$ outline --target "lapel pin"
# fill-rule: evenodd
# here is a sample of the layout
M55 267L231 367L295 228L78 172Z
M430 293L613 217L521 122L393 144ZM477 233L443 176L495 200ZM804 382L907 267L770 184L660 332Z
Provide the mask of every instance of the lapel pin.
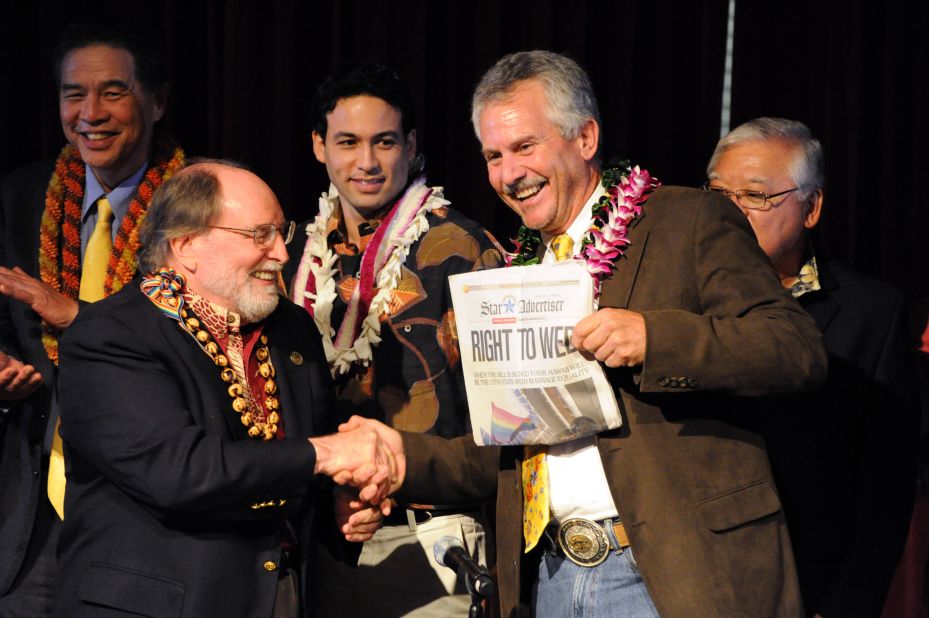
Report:
M304 361L303 357L298 351L292 351L289 357L292 363L298 366L302 365Z

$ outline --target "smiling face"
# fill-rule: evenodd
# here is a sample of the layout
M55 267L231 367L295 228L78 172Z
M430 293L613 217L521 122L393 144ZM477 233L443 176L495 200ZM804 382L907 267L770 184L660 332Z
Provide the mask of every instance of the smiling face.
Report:
M113 188L140 168L148 157L154 124L164 115L163 96L145 92L136 77L133 57L128 51L103 45L93 45L72 50L62 59L60 91L60 117L63 131L68 141L78 149L82 158L106 189Z
M343 208L349 209L362 218L372 217L382 208L394 202L407 183L410 165L416 153L415 130L404 137L401 112L382 99L366 95L360 95L339 100L334 109L326 115L327 128L325 137L313 132L314 152L318 160L326 165L330 180L337 188Z
M248 322L256 322L266 317L276 308L279 298L278 275L288 258L283 239L277 234L271 246L265 249L258 247L250 234L214 228L210 228L192 238L189 251L192 259L188 283L191 289L211 302L238 313ZM269 187L251 172L239 169L221 167L214 169L222 190L222 205L220 217L210 225L254 230L257 225L270 223L279 226L284 222L284 217L278 201Z
M576 217L598 184L599 172L594 162L600 129L592 118L587 121L575 139L565 139L558 128L546 115L547 102L543 87L535 80L519 82L502 100L488 102L479 116L479 132L490 183L504 202L520 216L527 227L551 234L563 233Z
M812 229L818 223L822 200L822 192L817 190L807 199L801 200L799 191L770 200L771 208L767 210L754 210L740 207L754 230L760 245L782 278L794 277L798 274L806 248L807 230ZM758 191L770 195L785 191L797 186L790 173L790 165L798 154L797 147L784 141L772 140L738 142L723 151L710 175L711 184L731 191L744 190Z

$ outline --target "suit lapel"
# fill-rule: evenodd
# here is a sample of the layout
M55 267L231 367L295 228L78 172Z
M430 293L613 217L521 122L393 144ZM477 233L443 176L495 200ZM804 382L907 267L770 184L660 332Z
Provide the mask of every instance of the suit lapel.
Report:
M617 260L615 270L607 277L602 280L601 293L599 306L604 307L627 308L630 301L631 295L648 236L647 227L639 227L646 215L643 213L630 224L630 243L621 257ZM540 243L536 253L541 263L546 251L545 243Z
M13 235L12 242L22 244L7 248L8 256L12 258L12 263L3 265L12 268L15 263L21 264L27 274L37 279L41 278L39 270L40 224L44 208L23 208L28 221L22 229L30 232ZM30 363L42 374L44 383L50 386L56 383L58 367L49 359L40 335L33 336L29 335L17 337L23 347L31 349L21 351L25 356L25 361ZM42 320L28 304L8 301L11 314L18 313L22 316L22 323L28 325L28 330L40 333ZM51 173L36 178L35 194L44 197ZM14 317L14 327L21 327L16 322ZM7 224L14 223L7 220Z
M298 344L289 345L289 342L304 342L306 337L286 326L279 309L267 319L263 331L267 336L271 359L275 370L285 434L293 436L312 436L313 424L310 414L314 409L312 381L308 371L313 359L307 358L308 350L300 350ZM197 385L201 385L200 394L204 404L205 417L220 415L226 428L234 439L248 439L247 430L231 407L232 400L227 391L228 385L221 379L220 369L197 344L193 337L172 320L163 318L160 322L165 337L173 348L177 357L184 361ZM208 419L202 421L209 424Z
M289 331L280 318L279 310L266 322L265 329L268 339L272 362L276 373L285 434L293 437L313 435L313 429L308 411L313 409L313 391L307 371L308 364L311 360L298 350L286 345L286 342L301 341L301 337Z
M172 319L162 319L160 323L165 336L178 355L190 369L196 384L202 386L199 390L204 406L202 413L207 418L199 419L206 426L211 425L208 417L219 415L230 434L237 439L244 439L248 433L231 406L232 400L227 391L228 386L221 378L220 369L199 346L193 337Z
M630 301L633 287L638 274L640 263L645 250L648 234L647 229L634 228L630 233L630 242L621 258L617 260L615 270L606 278L602 282L600 302L600 307L627 308Z
M801 303L810 315L813 317L816 324L821 333L825 333L839 309L838 303L830 297L823 295L822 299L812 300L805 303Z

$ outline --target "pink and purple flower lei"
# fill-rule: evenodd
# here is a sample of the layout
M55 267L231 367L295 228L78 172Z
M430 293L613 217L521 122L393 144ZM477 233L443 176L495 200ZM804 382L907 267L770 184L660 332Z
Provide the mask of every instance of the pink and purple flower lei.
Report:
M601 182L607 193L594 205L592 225L585 236L580 254L586 262L588 271L595 283L595 294L599 297L601 280L615 270L615 263L624 252L628 243L628 226L642 211L642 205L661 183L646 171L623 162L619 167L604 170ZM541 232L522 226L513 242L517 252L506 255L506 266L539 264L538 249L541 239Z

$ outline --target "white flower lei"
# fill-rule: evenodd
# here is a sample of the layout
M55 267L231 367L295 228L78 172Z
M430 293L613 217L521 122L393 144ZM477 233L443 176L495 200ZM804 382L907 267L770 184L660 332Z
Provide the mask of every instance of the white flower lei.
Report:
M293 284L293 301L303 306L303 298L309 298L314 305L313 318L322 336L323 345L333 376L347 372L353 362L359 362L366 366L373 360L373 347L381 342L381 314L390 312L390 303L410 248L429 228L426 216L431 210L450 204L443 197L443 187L436 187L409 224L388 246L389 256L384 266L375 276L377 291L372 300L358 336L348 349L335 348L333 339L336 334L331 322L332 311L337 294L335 276L338 255L328 246L327 237L328 224L339 202L338 190L331 184L328 192L321 195L319 202L319 214L306 226L307 244ZM420 202L430 189L425 186L425 178L421 177L413 182L401 199L404 204L409 200ZM305 289L311 272L314 276L316 291L315 295Z

